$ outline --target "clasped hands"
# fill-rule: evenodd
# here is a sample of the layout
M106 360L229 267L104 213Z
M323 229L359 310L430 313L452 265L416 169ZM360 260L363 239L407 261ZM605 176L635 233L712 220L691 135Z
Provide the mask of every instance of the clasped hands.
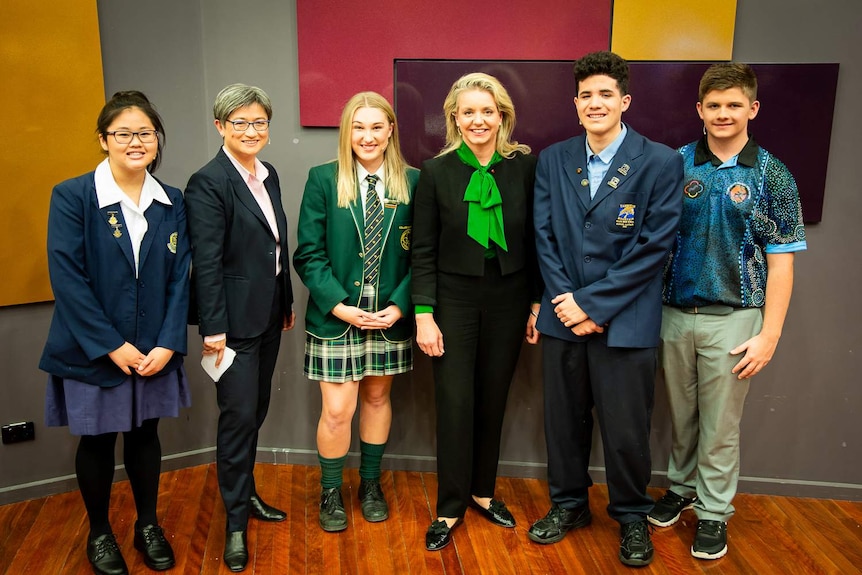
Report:
M559 320L577 336L585 336L594 333L604 333L604 327L597 324L584 312L576 302L571 292L560 294L550 301L555 305L554 311Z
M387 329L393 326L402 317L402 313L399 307L393 304L377 312L373 312L367 311L355 306L350 306L340 303L333 308L332 313L338 318L354 326L363 330L372 329Z
M114 351L108 353L109 358L127 375L131 375L133 368L136 374L147 377L154 375L162 370L171 358L174 352L169 349L161 347L154 347L146 356L141 352L132 343L126 342Z

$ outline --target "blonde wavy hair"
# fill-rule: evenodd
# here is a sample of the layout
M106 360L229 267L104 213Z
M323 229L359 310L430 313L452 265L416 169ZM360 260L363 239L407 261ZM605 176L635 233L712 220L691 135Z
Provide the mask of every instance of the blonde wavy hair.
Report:
M446 123L446 144L437 156L441 156L459 148L463 140L456 122L456 115L458 107L458 99L462 93L474 90L481 90L489 93L493 98L502 118L497 134L495 149L502 157L511 158L517 151L526 154L531 152L530 146L511 140L516 121L515 109L512 100L505 88L496 77L483 73L475 72L464 75L453 84L443 104L443 110Z
M358 183L356 167L351 141L352 123L355 112L361 108L374 108L382 111L393 128L392 133L384 153L384 164L387 193L387 197L399 203L408 204L410 199L407 173L408 165L401 152L398 128L393 108L385 98L376 92L367 91L358 93L351 97L345 105L340 120L337 166L337 194L339 207L346 208L358 198Z

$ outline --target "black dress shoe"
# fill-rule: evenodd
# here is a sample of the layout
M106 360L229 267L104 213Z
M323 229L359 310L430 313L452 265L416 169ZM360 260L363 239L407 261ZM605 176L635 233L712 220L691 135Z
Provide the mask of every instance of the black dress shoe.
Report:
M284 521L286 518L286 513L265 503L257 494L253 494L250 498L249 502L250 508L250 516L256 519L264 521L277 522Z
M425 538L426 549L430 551L437 551L442 549L448 545L451 541L452 533L464 520L459 518L450 528L444 520L434 520L427 530Z
M471 497L469 502L471 507L478 511L482 516L492 523L502 527L511 528L515 527L516 523L514 518L506 506L504 502L492 498L488 509L483 508Z
M340 488L329 488L322 491L320 500L319 523L320 527L325 531L330 532L337 532L346 529L348 525L347 519Z
M358 497L360 501L362 514L365 520L371 522L379 522L388 519L388 506L383 494L379 480L368 480L362 479L359 486Z
M169 569L175 565L175 557L172 549L169 543L164 536L162 528L157 525L148 525L140 529L135 528L134 541L134 546L138 551L142 552L145 564L151 569L157 571L161 571Z
M565 509L554 503L546 516L533 524L528 531L528 536L532 541L543 544L549 544L561 541L569 530L589 525L591 521L591 515L588 505L584 505L571 509Z
M87 547L87 557L97 575L128 575L128 569L113 534L109 533L88 540Z
M621 525L621 541L620 545L619 558L622 563L629 566L645 566L651 563L654 553L654 549L651 541L647 519L641 520Z
M240 572L244 570L248 561L248 555L246 535L246 531L235 531L226 533L225 547L223 557L226 566L233 572Z

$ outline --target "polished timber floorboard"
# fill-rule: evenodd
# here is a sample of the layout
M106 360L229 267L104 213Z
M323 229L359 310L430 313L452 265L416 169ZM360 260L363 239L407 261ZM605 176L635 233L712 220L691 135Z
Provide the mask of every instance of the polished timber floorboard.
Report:
M385 470L381 483L390 505L390 519L374 524L363 521L356 497L359 481L356 469L347 470L343 490L350 526L340 534L325 533L316 525L320 470L311 466L258 464L255 475L263 499L287 511L288 521L272 524L250 521L248 539L251 557L245 574L397 574L597 574L632 573L618 562L618 526L606 516L607 490L603 484L591 488L592 526L570 532L560 544L546 546L534 544L525 536L530 523L548 511L547 483L534 479L499 478L497 496L507 502L519 525L511 530L492 525L470 509L448 548L434 553L424 550L424 533L432 518L436 495L436 474ZM716 562L693 559L689 552L696 522L693 512L687 510L675 526L652 532L657 555L651 565L634 571L645 574L843 574L862 573L862 503L740 494L734 502L738 510L729 527L729 554ZM0 575L92 574L84 552L88 527L78 491L0 507ZM221 563L225 522L213 464L163 473L161 481L158 517L178 557L171 574L207 574L230 573ZM111 509L111 522L132 574L151 573L133 547L134 504L127 480L114 485ZM650 492L660 497L661 489Z

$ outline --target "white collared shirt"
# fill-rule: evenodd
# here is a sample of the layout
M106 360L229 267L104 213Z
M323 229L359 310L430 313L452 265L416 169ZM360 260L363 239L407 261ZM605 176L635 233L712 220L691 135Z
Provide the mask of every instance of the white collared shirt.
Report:
M251 173L235 159L223 145L222 149L237 170L249 189L264 215L275 239L275 275L281 274L281 253L280 238L273 204L263 182L269 175L267 168L259 159L255 158L255 174Z
M147 171L137 206L126 193L119 186L116 182L111 171L109 162L107 158L97 166L94 176L96 192L98 203L100 209L119 203L125 225L125 232L129 234L134 258L136 277L138 277L139 255L142 241L148 230L148 222L144 214L154 200L166 205L172 205L164 189ZM122 233L122 223L117 229Z
M382 207L385 205L385 170L383 164L374 174L370 174L362 165L357 162L356 167L363 213L366 213L367 194L369 186L369 183L366 179L368 175L375 175L379 178L375 186L375 190L377 193Z

